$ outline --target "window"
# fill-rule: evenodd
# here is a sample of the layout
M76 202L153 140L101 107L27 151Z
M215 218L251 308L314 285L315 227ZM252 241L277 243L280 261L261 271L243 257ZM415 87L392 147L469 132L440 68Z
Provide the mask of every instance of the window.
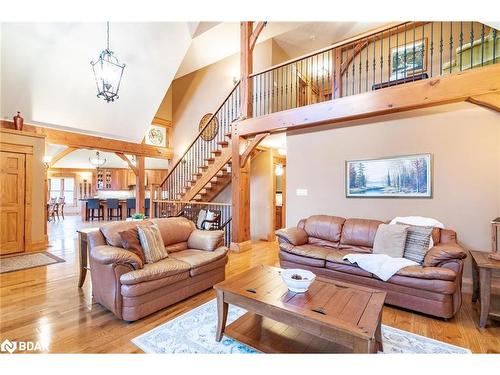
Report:
M75 205L74 198L75 200L75 182L74 178L67 177L61 178L56 177L52 177L49 181L49 197L54 198L65 197L65 203L67 206L71 206Z

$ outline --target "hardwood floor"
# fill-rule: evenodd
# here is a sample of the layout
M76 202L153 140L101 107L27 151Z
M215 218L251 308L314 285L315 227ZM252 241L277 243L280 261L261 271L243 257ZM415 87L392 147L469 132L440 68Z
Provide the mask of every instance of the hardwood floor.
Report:
M78 277L78 263L76 251L76 228L98 226L103 223L82 223L79 217L67 215L66 220L49 224L49 237L51 245L48 251L66 260L62 263L0 275L0 342L5 339L38 341L43 344L47 344L51 353L141 353L141 350L131 343L131 339L153 328L202 304L215 297L213 288L133 323L124 323L98 304L92 302L90 279L88 275L82 290L77 287ZM383 324L456 345L469 348L476 353L500 353L500 322L490 321L486 330L478 330L478 307L470 302L471 296L466 293L461 310L453 319L446 321L391 307L384 307L383 316ZM227 276L239 273L255 265L263 264L278 265L277 244L260 242L253 245L251 250L241 253L230 253L227 269Z

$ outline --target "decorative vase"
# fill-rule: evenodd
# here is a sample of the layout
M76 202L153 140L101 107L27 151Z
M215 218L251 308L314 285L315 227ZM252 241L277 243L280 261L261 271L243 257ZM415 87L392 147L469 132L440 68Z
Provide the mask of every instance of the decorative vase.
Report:
M20 116L20 112L18 111L16 116L13 117L14 125L15 129L19 131L22 131L23 129L24 121L23 117Z

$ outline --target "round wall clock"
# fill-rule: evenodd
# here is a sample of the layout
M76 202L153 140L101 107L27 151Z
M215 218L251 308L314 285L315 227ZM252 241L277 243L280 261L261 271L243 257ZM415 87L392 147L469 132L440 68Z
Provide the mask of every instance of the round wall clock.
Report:
M219 125L217 117L213 117L213 118L205 129L201 134L201 138L206 141L210 141L214 139L218 132L218 127ZM200 121L199 126L199 130L203 129L212 116L214 114L210 113L208 113L204 115Z
M154 145L159 146L163 145L164 141L164 135L160 129L151 127L153 128L150 128L148 134L148 138L151 144Z

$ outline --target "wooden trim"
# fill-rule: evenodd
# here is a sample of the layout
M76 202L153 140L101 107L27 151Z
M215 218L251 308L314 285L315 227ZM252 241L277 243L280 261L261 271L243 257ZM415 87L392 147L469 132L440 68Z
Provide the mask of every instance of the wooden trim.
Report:
M144 156L137 155L136 158L137 165L136 167L138 171L136 178L136 185L135 189L136 193L136 213L141 213L145 214L144 210L145 198L145 160ZM150 205L150 211L154 208Z
M240 166L243 167L246 163L248 159L251 155L254 150L264 138L265 138L271 133L260 133L262 134L257 134L247 146L244 152L240 157Z
M254 48L257 41L258 37L265 26L266 26L267 22L258 22L253 31L250 37L249 44L250 49L252 52Z
M168 127L168 128L172 127L172 121L155 116L152 121L151 124L154 125Z
M0 145L0 151L16 153L29 154L33 155L33 146L17 144L14 144L1 142Z
M498 92L496 93L491 93L470 97L466 100L471 103L491 109L495 111L500 112L500 93Z
M41 134L37 134L29 131L21 131L9 128L12 126L14 126L12 121L2 120L0 120L0 132L5 133L32 137L37 138L45 138L45 135Z
M491 78L500 76L500 64L488 66L405 84L319 103L249 119L237 121L233 124L233 131L242 136L247 137L259 133L284 131L367 118L375 116L468 100L469 98L488 93L500 93L500 81Z
M116 155L121 159L127 163L129 167L134 173L137 176L139 172L138 169L131 161L126 155L120 152L115 152Z
M42 127L30 124L24 124L25 131L21 132L15 132L23 135L34 136L46 136L46 143L65 145L69 147L74 147L80 149L93 149L111 152L123 152L147 157L173 159L173 150L170 148L159 147L148 145L117 140L102 137L83 134ZM0 124L6 131L12 126L12 122L8 121L2 120Z
M27 251L29 246L32 242L32 202L33 180L33 154L25 154L25 198L24 202L25 206L24 210L25 212L25 230L24 237L25 251ZM45 206L43 208L46 212ZM46 231L43 233L46 234Z
M67 155L78 149L75 147L69 147L64 150L60 152L53 157L52 158L49 164L49 168L50 168L54 165L60 160Z
M32 242L26 243L25 246L25 251L30 251L28 252L43 250L47 248L49 243L47 234L46 236L45 234L44 239Z
M153 200L154 203L159 203L176 204L180 204L199 205L203 205L222 206L231 206L231 204L229 203L206 202L196 201L176 200Z

